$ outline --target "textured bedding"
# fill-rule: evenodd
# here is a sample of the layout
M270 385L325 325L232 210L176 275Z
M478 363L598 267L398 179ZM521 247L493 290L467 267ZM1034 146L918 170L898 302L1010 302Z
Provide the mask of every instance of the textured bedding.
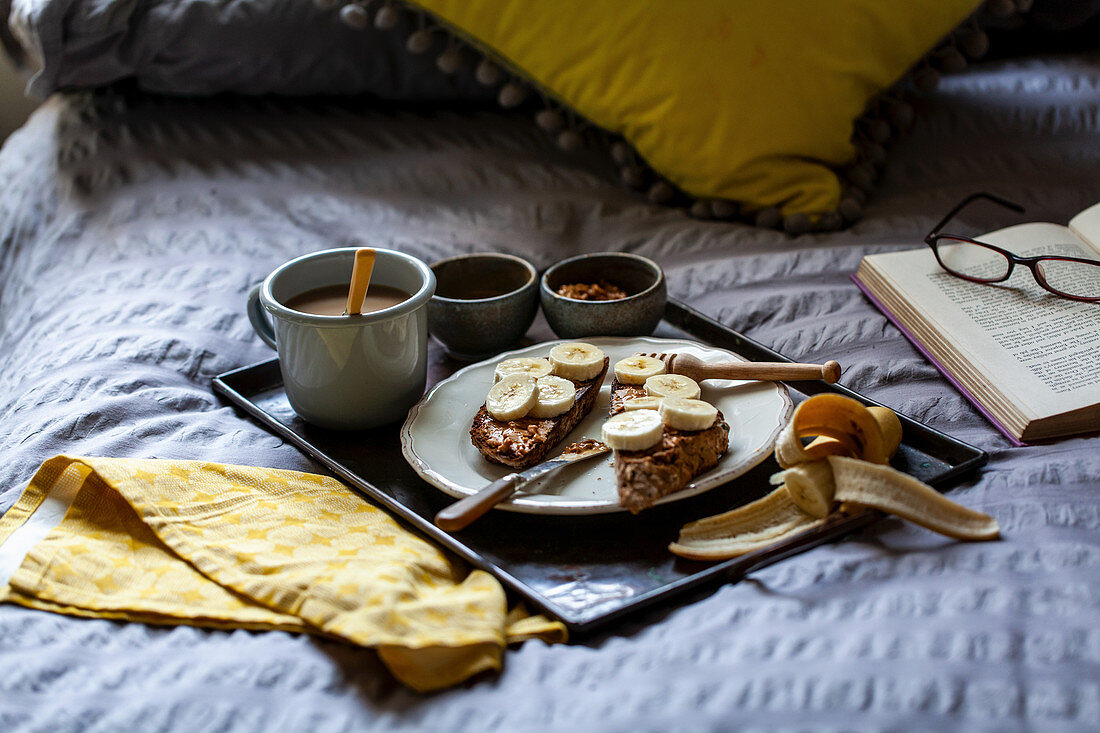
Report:
M1100 54L1001 61L972 68L918 101L915 127L896 143L864 220L845 232L797 238L736 224L693 220L677 210L648 205L583 158L563 156L525 117L471 108L446 112L372 107L363 102L125 97L56 94L3 146L0 159L0 512L10 507L38 464L57 453L199 459L317 471L318 465L218 400L209 389L213 375L271 357L243 315L245 295L274 266L298 254L331 246L365 244L399 249L431 261L456 252L498 250L526 256L541 266L582 251L625 250L650 256L665 266L671 295L795 359L841 361L844 384L991 453L986 469L950 493L957 501L997 517L1004 541L963 545L891 519L845 541L810 551L689 602L633 617L593 638L554 647L531 641L507 654L503 673L428 697L398 686L369 651L288 633L223 632L80 619L0 605L0 730L379 730L417 726L431 730L1087 729L1100 721L1100 440L1094 435L1018 449L992 428L859 293L847 278L865 253L913 246L952 204L974 190L989 190L1027 205L1029 219L1061 222L1100 199ZM1016 222L973 215L975 233Z

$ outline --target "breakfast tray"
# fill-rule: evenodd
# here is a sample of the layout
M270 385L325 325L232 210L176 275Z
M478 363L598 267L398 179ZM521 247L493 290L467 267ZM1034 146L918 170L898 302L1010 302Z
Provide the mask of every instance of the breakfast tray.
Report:
M830 518L824 525L780 544L725 562L705 563L683 560L666 549L685 523L747 503L774 489L767 478L779 468L771 457L736 480L697 496L668 504L635 516L625 513L562 517L492 511L463 531L450 535L431 523L436 512L455 500L422 480L403 458L397 425L349 434L312 427L294 414L284 393L277 358L219 375L212 381L215 391L418 532L492 575L530 605L563 621L575 635L588 632L630 613L712 589L722 582L737 581L750 572L870 525L883 516L876 512ZM940 489L951 487L985 463L988 454L901 415L905 437L891 465ZM656 336L694 339L738 354L751 361L791 361L675 300L669 302ZM429 358L429 387L463 366L432 343ZM878 404L844 387L815 381L788 383L795 397L829 391L845 394L869 405ZM537 341L553 339L551 332L538 339L541 322L530 331Z

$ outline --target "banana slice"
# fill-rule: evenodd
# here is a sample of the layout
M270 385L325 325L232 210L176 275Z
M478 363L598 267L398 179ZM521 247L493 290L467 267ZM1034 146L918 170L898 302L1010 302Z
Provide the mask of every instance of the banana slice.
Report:
M649 377L663 374L667 371L664 362L656 358L639 354L622 359L615 363L614 368L615 377L619 383L630 385L643 385Z
M645 396L633 397L623 400L621 404L624 410L628 411L641 409L658 410L662 402L662 398L647 395Z
M676 397L662 398L659 411L664 423L677 430L692 431L705 430L713 425L717 416L717 408L707 402L697 399L688 399Z
M676 397L690 399L698 399L701 393L699 385L692 379L683 375L675 374L662 374L650 377L645 380L645 390L648 395L664 398Z
M514 374L524 374L536 380L552 373L552 366L548 359L542 358L518 357L505 360L497 364L494 371L494 382L498 382L505 377Z
M619 413L606 421L602 428L602 441L615 450L632 451L645 450L661 440L663 433L663 426L660 413L654 410L643 409Z
M537 393L537 400L535 405L527 415L536 418L552 418L569 411L572 407L575 399L576 389L572 381L557 376L549 375L536 379Z
M557 376L572 380L585 381L595 378L602 371L605 355L601 349L585 342L568 342L554 346L549 353L549 360L552 366L552 373Z
M524 374L515 374L503 378L490 389L485 404L486 409L493 418L503 421L513 420L527 415L538 402L538 388L534 379Z

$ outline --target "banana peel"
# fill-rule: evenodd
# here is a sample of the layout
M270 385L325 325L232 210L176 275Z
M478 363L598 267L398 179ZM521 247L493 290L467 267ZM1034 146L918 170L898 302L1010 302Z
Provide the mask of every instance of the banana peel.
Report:
M889 459L883 434L872 413L859 402L841 395L827 393L814 396L799 405L790 422L781 432L775 448L776 459L781 468L788 468L832 453L852 456L876 463L886 463ZM811 436L827 438L830 442L820 442L812 452L802 445L802 439Z
M895 412L879 406L868 408L855 400L833 393L812 396L798 407L776 442L775 455L782 470L771 478L780 487L764 497L743 507L684 525L677 540L668 547L675 555L696 560L718 560L736 557L773 544L822 524L838 505L843 512L852 514L874 509L892 514L952 538L975 541L999 538L999 526L994 518L955 503L920 481L887 465L902 440L902 426Z
M892 410L877 405L864 408L872 415L882 434L886 457L893 456L900 444L902 436L902 426L900 420ZM852 455L844 449L845 444L840 440L823 436L818 436L805 446L805 454L812 458L823 458L829 455ZM852 409L850 405L844 409Z
M777 490L756 501L735 510L689 523L682 528L678 542L670 544L670 550L681 557L705 561L726 559L766 547L794 534L804 531L822 523L823 519L816 519L802 511L785 490Z
M999 538L999 526L994 518L951 501L916 478L887 466L880 466L841 456L830 456L827 460L831 470L835 487L834 500L875 509L898 516L943 535L961 540L976 541L992 540Z

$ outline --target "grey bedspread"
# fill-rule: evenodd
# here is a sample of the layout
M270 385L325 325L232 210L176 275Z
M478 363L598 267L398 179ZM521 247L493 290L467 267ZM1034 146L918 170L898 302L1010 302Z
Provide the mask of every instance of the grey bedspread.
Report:
M636 617L584 643L550 646L533 641L508 653L504 672L430 697L397 686L370 652L286 633L225 632L84 620L0 605L0 730L330 731L419 727L429 730L939 730L1086 729L1100 724L1100 438L1082 437L1029 448L1012 448L861 296L847 278L864 253L915 245L937 218L966 193L985 188L1026 204L1029 218L1060 222L1100 199L1100 56L1001 61L952 78L919 103L916 126L897 144L864 220L845 232L796 238L730 223L694 221L675 210L649 206L580 159L564 159L525 118L478 111L424 113L315 102L184 101L143 97L96 112L85 96L54 96L0 151L0 511L9 508L38 464L57 453L184 458L317 470L304 456L214 398L211 377L272 355L253 334L242 309L247 289L280 262L310 250L361 243L400 249L430 260L458 251L499 250L525 255L543 266L579 251L628 250L653 257L666 268L671 294L797 360L839 359L844 384L991 452L989 466L951 495L999 519L1004 541L962 545L890 519L847 541L813 550L685 605ZM976 232L1013 222L973 218Z

